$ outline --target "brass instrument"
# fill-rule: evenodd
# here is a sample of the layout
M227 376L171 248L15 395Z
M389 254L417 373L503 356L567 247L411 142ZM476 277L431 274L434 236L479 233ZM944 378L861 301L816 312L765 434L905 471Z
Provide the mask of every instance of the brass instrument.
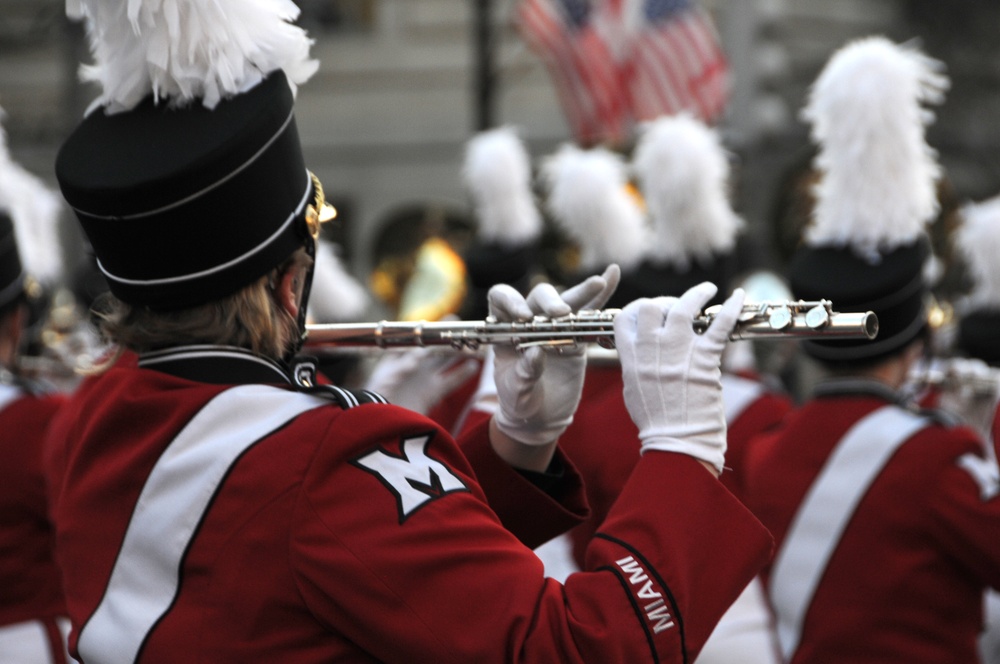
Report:
M1000 394L1000 368L990 366L978 361L965 361L953 359L946 359L919 365L911 370L907 378L908 384L915 389L928 388L935 388L947 393L962 394L971 399L996 399Z
M936 393L936 408L957 416L961 421L977 430L984 441L992 441L992 429L996 411L997 401L1000 396L1000 368L990 366L980 360L969 358L952 357L929 360L919 363L910 370L904 390L916 401Z
M491 317L481 321L383 321L372 323L313 324L307 326L306 348L314 351L330 348L391 348L420 346L450 346L456 349L476 350L483 344L511 345L519 349L535 346L562 347L593 342L605 348L614 348L614 319L620 309L586 310L558 318L537 317L529 321L500 322ZM731 340L777 338L874 339L878 330L878 321L874 312L848 313L834 312L830 300L746 303L730 336ZM710 325L721 304L708 308L691 322L699 334Z

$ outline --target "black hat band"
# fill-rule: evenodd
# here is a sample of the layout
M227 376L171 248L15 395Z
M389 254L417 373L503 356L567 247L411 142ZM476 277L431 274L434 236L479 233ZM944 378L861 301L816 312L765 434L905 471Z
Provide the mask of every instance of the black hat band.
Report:
M802 341L802 349L813 358L828 361L865 361L888 356L908 345L918 337L927 325L925 301L927 287L924 280L924 264L930 253L929 243L922 236L911 243L881 254L877 263L856 254L850 247L805 247L797 251L790 264L789 283L795 297L809 300L830 299L835 310L847 312L872 310L879 318L879 332L874 340L832 340L819 339Z
M802 349L813 358L826 361L861 361L888 356L904 347L918 337L927 325L926 316L922 315L912 316L903 328L890 329L887 334L883 334L883 319L888 318L884 315L879 317L879 333L874 340L857 341L847 340L838 341L834 340L827 341L806 339L802 341Z

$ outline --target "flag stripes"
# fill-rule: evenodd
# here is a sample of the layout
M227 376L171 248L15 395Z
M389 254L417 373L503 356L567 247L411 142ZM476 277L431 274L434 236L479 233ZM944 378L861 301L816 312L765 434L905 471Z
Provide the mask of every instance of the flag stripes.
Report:
M728 64L710 16L704 10L687 2L664 3L660 0L645 0L641 25L632 28L612 30L617 35L627 34L627 41L612 48L595 24L596 2L582 5L576 0L521 0L516 11L516 23L524 40L546 65L573 136L578 143L588 145L600 142L622 143L635 123L686 110L709 124L717 121L724 111L728 96ZM604 0L602 19L621 19L621 3Z

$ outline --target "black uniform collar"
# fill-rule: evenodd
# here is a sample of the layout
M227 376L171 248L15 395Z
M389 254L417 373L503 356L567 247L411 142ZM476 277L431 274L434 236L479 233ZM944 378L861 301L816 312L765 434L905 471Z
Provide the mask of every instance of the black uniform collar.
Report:
M832 378L821 381L814 389L814 397L818 398L852 396L863 396L876 397L895 404L904 405L906 400L904 396L884 383L877 380L851 377L853 378Z
M194 381L217 384L242 384L253 383L276 384L291 384L290 371L279 362L260 356L240 347L217 345L184 345L141 354L138 361L139 367L157 370L174 376Z

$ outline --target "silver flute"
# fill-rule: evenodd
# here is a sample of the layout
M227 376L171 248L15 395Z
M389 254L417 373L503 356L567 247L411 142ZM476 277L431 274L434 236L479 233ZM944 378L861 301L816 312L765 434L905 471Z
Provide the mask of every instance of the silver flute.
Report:
M605 348L614 348L614 320L620 309L584 310L563 317L549 318L538 316L528 321L501 322L492 317L479 321L384 321L369 323L309 324L304 348L312 350L347 348L389 348L435 346L450 346L456 349L478 350L484 344L510 345L522 350L531 346L560 347L594 342ZM745 303L729 338L733 340L781 338L872 339L878 334L878 318L873 312L845 313L835 312L830 300L800 301ZM701 333L708 328L722 305L707 308L692 321L695 331Z

